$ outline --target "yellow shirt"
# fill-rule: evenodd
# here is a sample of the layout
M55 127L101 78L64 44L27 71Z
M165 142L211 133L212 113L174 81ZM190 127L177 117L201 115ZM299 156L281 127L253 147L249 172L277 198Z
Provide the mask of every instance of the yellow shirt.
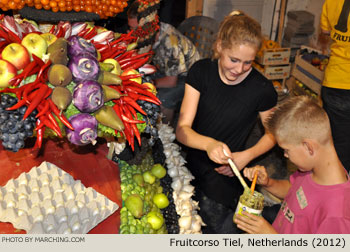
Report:
M329 63L325 71L325 75L323 85L327 87L343 89L350 89L350 0L326 0L323 6L320 25L322 30L330 32L330 36L333 41L331 47L331 51Z

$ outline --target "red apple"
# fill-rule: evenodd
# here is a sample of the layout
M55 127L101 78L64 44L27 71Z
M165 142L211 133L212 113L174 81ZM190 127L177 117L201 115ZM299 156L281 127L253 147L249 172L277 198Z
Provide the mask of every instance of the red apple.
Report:
M9 80L16 76L17 74L17 70L15 66L9 62L3 59L0 59L0 88L4 88L9 86Z
M29 53L26 48L22 45L18 43L11 43L4 48L1 54L2 58L6 60L16 67L18 71L19 70L23 69L24 67L30 63L30 57Z

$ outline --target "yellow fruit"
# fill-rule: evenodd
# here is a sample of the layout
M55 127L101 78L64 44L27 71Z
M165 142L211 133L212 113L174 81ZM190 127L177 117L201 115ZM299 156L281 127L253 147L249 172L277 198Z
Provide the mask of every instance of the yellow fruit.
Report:
M49 33L44 33L39 35L42 36L46 41L48 45L50 45L56 41L57 40L57 36L53 34Z
M138 71L134 69L129 69L131 70L124 71L121 75L121 76L134 75L139 74L139 72ZM136 82L140 84L142 84L142 79L143 78L139 77L137 78L129 79Z
M144 85L148 87L149 88L148 91L152 92L155 96L157 93L156 87L151 83L147 82L141 84Z

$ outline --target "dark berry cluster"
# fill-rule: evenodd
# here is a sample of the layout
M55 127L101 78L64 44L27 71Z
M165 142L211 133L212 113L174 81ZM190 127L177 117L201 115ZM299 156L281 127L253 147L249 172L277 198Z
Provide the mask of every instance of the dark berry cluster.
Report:
M23 106L16 110L7 110L5 109L11 107L17 103L17 99L16 98L6 94L2 94L0 104L0 139L4 148L10 151L16 152L25 146L25 139L32 136L35 125L36 120L35 116L38 112L36 110L31 113L24 121L23 116L26 111L27 107Z

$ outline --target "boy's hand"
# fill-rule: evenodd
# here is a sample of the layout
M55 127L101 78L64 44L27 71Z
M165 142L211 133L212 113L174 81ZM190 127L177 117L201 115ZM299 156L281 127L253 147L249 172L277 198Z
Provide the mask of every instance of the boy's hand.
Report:
M250 234L277 234L276 230L273 228L271 224L266 221L263 217L254 215L245 211L241 213L243 214L243 216L239 214L235 215L234 221L237 225L237 227L246 232Z
M266 186L267 185L269 181L269 177L266 171L265 167L259 165L249 168L245 168L243 171L243 175L249 179L251 181L253 180L255 172L258 171L257 184L264 186Z

